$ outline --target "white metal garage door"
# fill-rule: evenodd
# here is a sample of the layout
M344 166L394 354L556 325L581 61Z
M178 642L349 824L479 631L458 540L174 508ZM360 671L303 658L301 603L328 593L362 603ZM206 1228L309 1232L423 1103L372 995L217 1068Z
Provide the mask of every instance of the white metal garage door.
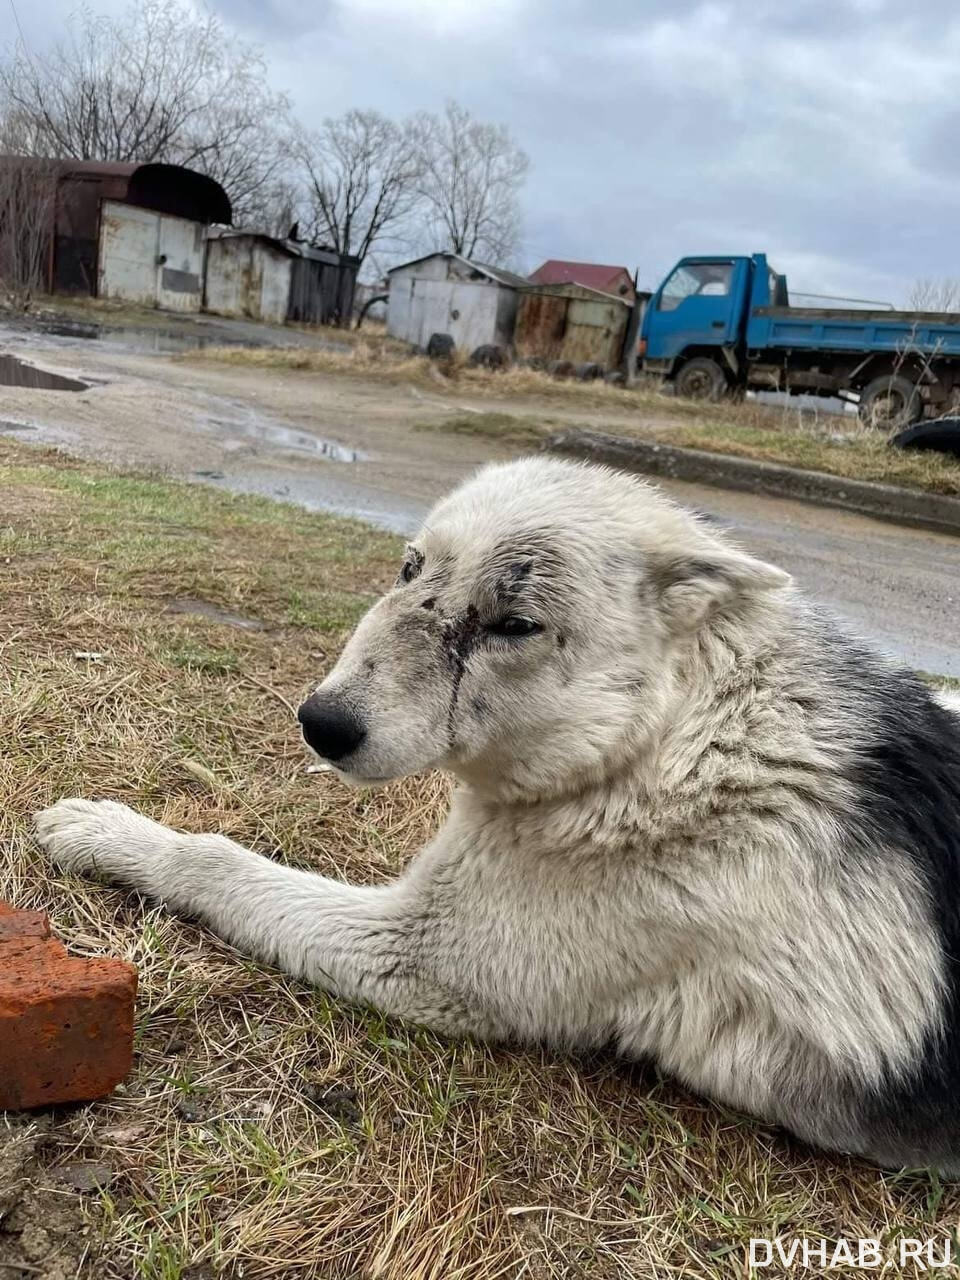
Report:
M203 224L112 201L104 201L101 210L98 290L99 296L116 298L151 306L183 311L199 311L201 305L204 244Z

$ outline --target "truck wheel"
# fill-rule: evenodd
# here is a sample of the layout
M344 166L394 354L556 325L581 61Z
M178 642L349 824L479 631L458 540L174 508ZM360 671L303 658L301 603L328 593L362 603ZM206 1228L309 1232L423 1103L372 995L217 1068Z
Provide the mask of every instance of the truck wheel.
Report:
M728 389L728 385L724 372L716 362L709 358L699 357L690 360L681 367L674 380L676 395L691 399L717 401L725 395Z
M882 375L869 383L861 393L859 407L859 418L864 425L883 430L898 430L917 420L922 413L922 401L918 387L901 375Z

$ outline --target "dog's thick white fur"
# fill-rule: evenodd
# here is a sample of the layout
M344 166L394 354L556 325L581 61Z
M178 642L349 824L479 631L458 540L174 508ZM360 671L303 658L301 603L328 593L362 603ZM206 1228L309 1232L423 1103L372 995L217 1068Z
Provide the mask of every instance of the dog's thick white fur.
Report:
M220 836L178 834L119 804L68 798L37 816L38 837L60 867L120 882L196 918L251 954L337 994L447 1032L577 1047L611 1044L624 1056L651 1056L696 1090L789 1128L814 1143L896 1166L930 1164L960 1172L960 1124L957 989L960 800L960 722L906 672L868 653L797 596L784 572L742 553L642 481L604 469L535 458L486 469L437 506L409 551L397 585L363 619L334 669L300 711L306 738L350 780L373 783L441 765L461 779L446 824L397 882L381 887L355 887L278 865Z

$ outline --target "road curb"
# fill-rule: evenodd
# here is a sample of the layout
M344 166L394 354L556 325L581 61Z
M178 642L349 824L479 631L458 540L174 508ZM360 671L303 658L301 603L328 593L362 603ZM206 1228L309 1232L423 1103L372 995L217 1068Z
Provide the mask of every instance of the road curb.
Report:
M615 467L622 470L802 501L817 505L837 508L895 523L927 529L960 537L960 498L791 468L786 466L644 440L581 430L568 430L549 437L543 447L551 452Z

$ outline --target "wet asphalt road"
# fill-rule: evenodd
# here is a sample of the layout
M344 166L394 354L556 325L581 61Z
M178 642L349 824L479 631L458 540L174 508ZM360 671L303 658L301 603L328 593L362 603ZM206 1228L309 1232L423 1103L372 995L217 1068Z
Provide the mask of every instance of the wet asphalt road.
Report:
M662 486L678 500L703 511L730 532L744 548L789 570L806 595L828 606L862 636L917 669L960 677L960 539L913 529L801 503L673 482Z
M920 670L960 677L960 540L795 502L675 482L664 482L661 486L679 501L700 511L750 551L791 571L804 593L828 606L862 637ZM414 534L433 502L420 492L400 492L395 482L376 486L333 471L326 484L294 473L281 479L276 473L262 484L250 478L226 480L228 487L280 496L308 507L355 515L404 535Z
M309 508L356 516L401 534L411 534L438 497L486 460L510 456L502 444L477 437L421 432L416 425L425 416L443 417L454 406L430 396L391 387L368 388L332 378L322 381L171 364L152 353L121 358L106 346L48 339L35 354L62 373L74 373L83 348L87 350L80 372L103 382L87 396L18 392L16 420L0 421L0 430L20 439L53 444L69 452L127 465L148 465L215 486L285 499ZM789 570L806 594L831 608L858 633L917 669L960 677L960 540L796 502L666 481L662 486L678 500L703 512L750 551ZM161 423L156 410L166 402L170 416ZM14 393L0 389L0 402Z

